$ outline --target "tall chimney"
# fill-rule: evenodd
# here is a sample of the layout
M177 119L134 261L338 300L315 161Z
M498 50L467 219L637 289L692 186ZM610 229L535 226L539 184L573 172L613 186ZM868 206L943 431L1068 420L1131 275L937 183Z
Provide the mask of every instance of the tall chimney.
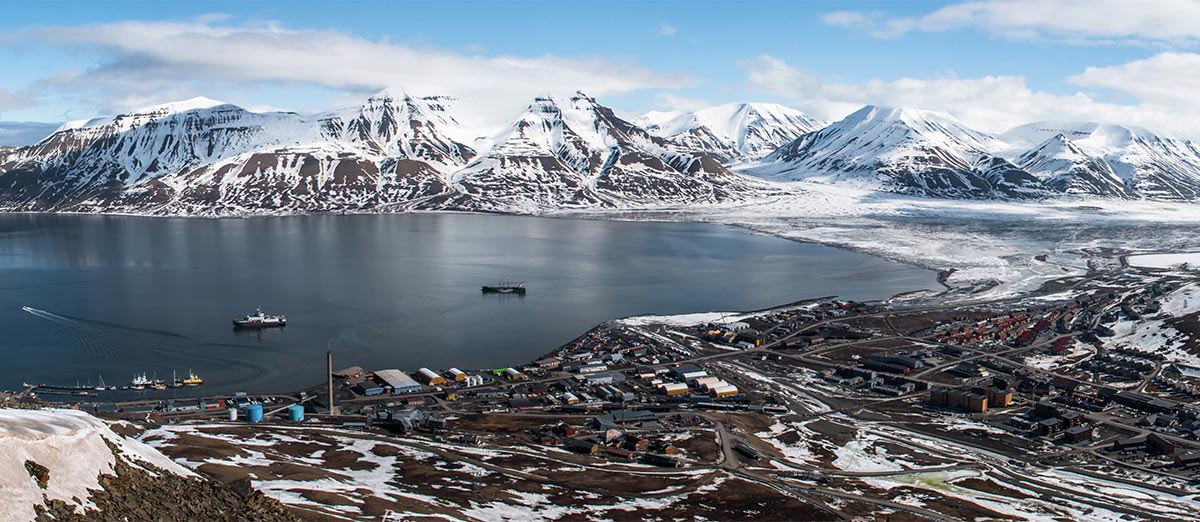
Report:
M337 415L337 408L334 402L333 374L332 355L332 351L327 351L327 379L328 387L329 409L329 415Z

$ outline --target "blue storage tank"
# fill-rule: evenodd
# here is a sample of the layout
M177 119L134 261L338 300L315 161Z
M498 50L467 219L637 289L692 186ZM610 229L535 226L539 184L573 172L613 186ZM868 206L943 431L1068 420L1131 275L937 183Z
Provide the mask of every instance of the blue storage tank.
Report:
M246 407L247 413L247 419L249 422L256 423L261 422L263 418L263 406L260 404L251 404Z
M304 406L299 404L295 404L288 407L288 417L289 421L295 422L299 422L304 420Z

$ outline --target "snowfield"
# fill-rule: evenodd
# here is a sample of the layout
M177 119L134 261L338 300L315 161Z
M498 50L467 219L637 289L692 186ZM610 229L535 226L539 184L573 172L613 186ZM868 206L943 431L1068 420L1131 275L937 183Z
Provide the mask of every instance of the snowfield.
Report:
M193 472L179 465L146 444L118 435L104 422L84 412L64 409L26 410L18 409L0 409L0 492L0 512L5 520L33 520L36 514L35 506L44 505L47 500L60 500L77 506L77 512L82 512L81 508L91 506L89 489L100 489L99 479L102 474L114 474L117 457L107 444L114 444L127 463L154 472L144 464L182 476L196 476ZM42 490L26 468L27 460L48 468L49 478L46 488Z

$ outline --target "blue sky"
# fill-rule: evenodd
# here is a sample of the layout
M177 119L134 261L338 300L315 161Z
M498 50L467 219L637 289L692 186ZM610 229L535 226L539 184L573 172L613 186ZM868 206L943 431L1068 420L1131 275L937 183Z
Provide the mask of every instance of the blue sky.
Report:
M1028 120L1052 118L1120 121L1199 138L1196 127L1178 117L1200 112L1191 95L1200 84L1200 1L1150 0L1135 3L1111 0L981 0L970 2L669 2L25 2L6 2L0 25L0 120L54 122L104 115L202 94L258 110L279 109L313 112L353 104L387 85L419 94L452 94L472 101L488 125L517 114L533 94L583 89L628 116L651 110L690 109L732 101L769 101L787 104L826 119L837 118L868 102L943 110L987 131L998 131Z

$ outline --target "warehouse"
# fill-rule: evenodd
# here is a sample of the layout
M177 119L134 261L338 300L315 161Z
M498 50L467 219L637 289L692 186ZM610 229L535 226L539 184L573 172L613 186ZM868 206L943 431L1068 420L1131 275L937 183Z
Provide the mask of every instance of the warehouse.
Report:
M717 398L732 397L738 395L738 390L735 386L731 385L726 385L724 386L716 387L711 390L712 394Z
M375 372L375 378L386 388L390 388L392 393L403 393L419 391L422 385L400 370L394 369L388 369Z
M519 381L528 380L527 376L521 372L513 368L508 368L503 372L506 378L512 381Z
M468 377L466 373L456 368L450 368L448 371L450 378L457 382L461 382L465 381Z
M688 385L681 383L665 383L660 386L660 388L666 395L671 396L684 394L688 392Z
M375 396L382 395L384 390L379 385L372 381L363 381L354 387L355 392L364 396Z
M706 392L712 392L714 389L722 387L729 386L729 384L725 381L719 379L714 382L707 383L702 386L702 389Z
M420 368L417 373L420 378L428 385L433 386L442 385L446 385L446 380L435 372L427 368Z

